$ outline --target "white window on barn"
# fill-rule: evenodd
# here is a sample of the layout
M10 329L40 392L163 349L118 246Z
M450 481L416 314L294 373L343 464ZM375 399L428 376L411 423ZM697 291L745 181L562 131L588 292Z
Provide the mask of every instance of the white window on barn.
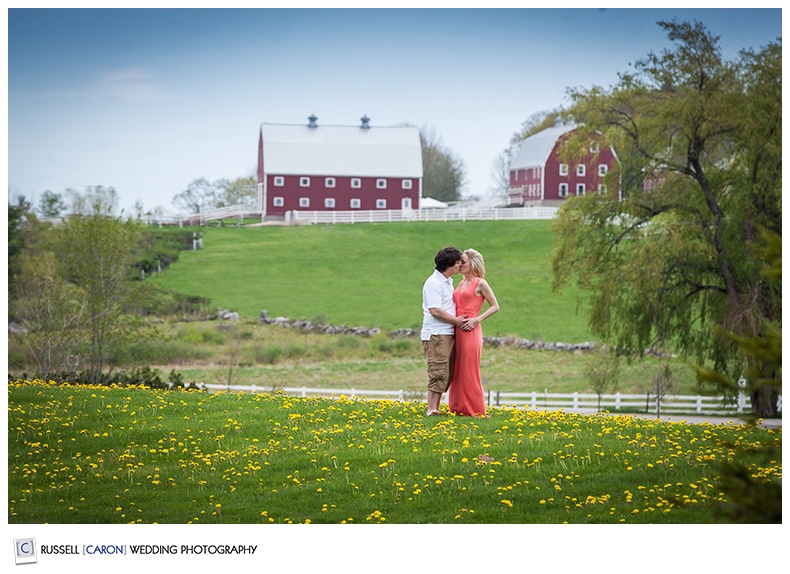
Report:
M333 177L329 177L325 178L325 187L330 188L334 188L336 185L336 179Z
M299 207L309 207L310 205L310 199L307 197L302 197L300 198L299 199Z
M273 206L278 207L283 207L284 205L284 199L285 198L277 196L273 197Z
M359 178L352 178L351 181L351 187L354 188L361 188L361 179Z
M602 195L606 194L607 190L607 186L604 184L599 184L598 187L598 193Z
M359 209L361 205L361 200L357 198L354 198L350 200L350 208L353 209Z
M568 174L568 165L563 163L559 164L559 175L562 176L567 176Z
M377 199L376 202L376 208L379 209L386 209L387 205L387 203L386 199Z
M578 164L576 168L576 175L579 176L585 176L586 174L586 166L583 164Z
M598 169L598 175L602 177L606 175L608 172L608 166L605 164L599 164Z
M282 176L275 176L273 182L275 187L276 186L284 186L284 177Z
M376 181L376 185L377 189L386 189L387 185L387 183L386 179L377 179Z
M310 185L310 178L308 177L300 177L300 186L303 187L309 187Z
M331 209L335 208L335 199L333 198L325 198L324 203L324 207L327 208Z
M581 183L580 183L576 185L576 195L579 196L585 195L585 184Z
M597 153L599 149L599 145L598 142L594 141L590 143L590 152L593 153Z
M563 197L567 197L568 193L568 184L566 183L560 183L559 186L559 196L565 198Z
M402 189L412 189L412 180L408 179L404 179L403 181L402 179Z

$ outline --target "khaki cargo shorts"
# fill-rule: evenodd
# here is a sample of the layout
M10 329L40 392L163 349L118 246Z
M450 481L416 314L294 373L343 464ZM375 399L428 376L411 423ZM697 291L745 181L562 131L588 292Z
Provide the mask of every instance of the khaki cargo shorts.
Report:
M449 387L453 374L455 354L455 335L432 335L429 341L422 341L423 347L426 357L428 377L428 390L433 392L444 393Z

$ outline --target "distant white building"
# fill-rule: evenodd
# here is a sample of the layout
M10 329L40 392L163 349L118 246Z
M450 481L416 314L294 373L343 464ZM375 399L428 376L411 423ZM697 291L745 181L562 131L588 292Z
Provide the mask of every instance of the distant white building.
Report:
M306 125L292 125L263 123L260 127L258 153L258 199L263 218L280 218L290 211L415 209L419 207L422 187L422 154L418 127L385 127L371 126L369 118L363 117L358 126L320 125L313 114Z
M429 197L421 197L419 204L419 209L447 209L450 205L446 203Z

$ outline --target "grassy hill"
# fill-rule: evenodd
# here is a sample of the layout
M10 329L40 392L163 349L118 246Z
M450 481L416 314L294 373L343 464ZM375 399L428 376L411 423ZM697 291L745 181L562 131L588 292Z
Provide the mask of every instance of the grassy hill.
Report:
M584 313L577 313L577 292L552 293L550 260L554 242L550 221L469 221L465 222L427 222L284 227L204 228L203 250L182 252L179 261L151 280L182 293L209 298L215 306L239 312L242 316L257 317L264 308L270 315L353 326L378 327L387 330L419 327L422 319L420 288L433 269L433 257L440 248L452 244L463 250L472 246L486 257L487 277L499 300L501 311L485 322L484 331L487 336L513 336L548 341L578 342L591 340Z

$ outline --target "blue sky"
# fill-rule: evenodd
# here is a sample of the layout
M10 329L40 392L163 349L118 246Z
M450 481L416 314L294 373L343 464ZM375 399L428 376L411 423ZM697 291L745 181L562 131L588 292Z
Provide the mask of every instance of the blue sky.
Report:
M523 121L533 114L565 105L567 87L609 86L637 59L670 46L657 20L698 20L720 37L724 56L733 59L741 48L758 48L781 36L781 9L445 9L130 9L9 9L8 16L8 184L10 197L21 194L36 202L45 189L56 192L93 185L115 186L126 209L139 199L147 209L158 206L175 213L171 199L196 178L230 179L251 174L255 167L258 129L261 122L303 123L312 112L325 124L355 125L367 114L373 125L411 124L432 129L465 164L468 183L465 194L485 195L491 187L491 165Z

